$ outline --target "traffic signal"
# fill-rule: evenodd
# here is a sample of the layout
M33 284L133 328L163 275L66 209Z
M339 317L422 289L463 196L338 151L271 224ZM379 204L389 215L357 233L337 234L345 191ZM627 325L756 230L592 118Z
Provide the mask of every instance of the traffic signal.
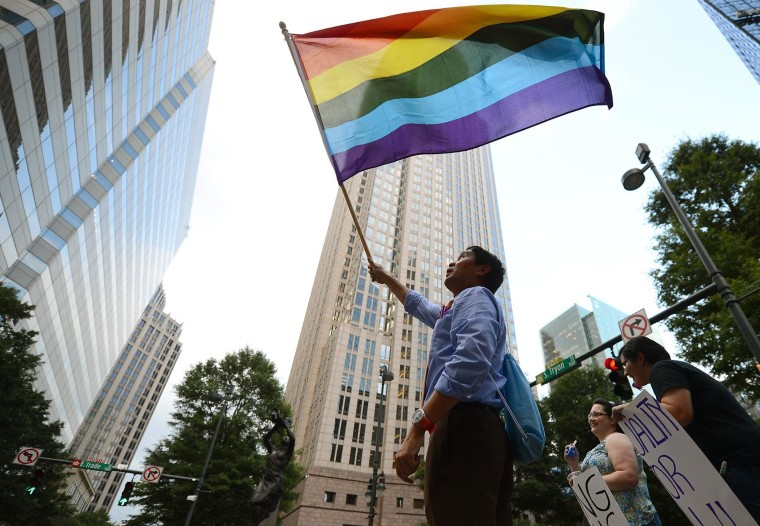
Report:
M118 502L118 506L127 506L134 486L134 483L130 481L126 483L124 489L120 498Z
M613 384L613 392L622 400L630 400L633 396L633 392L629 383L628 379L623 372L623 367L619 358L607 358L604 364L606 369L610 370L608 377Z
M44 479L45 473L43 469L39 468L34 470L32 478L30 485L25 488L25 493L29 495L34 495L41 491L44 487Z

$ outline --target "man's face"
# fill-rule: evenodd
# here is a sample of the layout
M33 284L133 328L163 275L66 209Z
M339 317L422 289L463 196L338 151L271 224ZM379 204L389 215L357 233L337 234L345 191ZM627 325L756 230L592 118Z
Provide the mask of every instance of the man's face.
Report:
M482 285L484 276L490 271L490 266L476 263L474 252L466 250L459 257L456 261L449 264L444 282L445 286L456 296L461 291L474 286Z

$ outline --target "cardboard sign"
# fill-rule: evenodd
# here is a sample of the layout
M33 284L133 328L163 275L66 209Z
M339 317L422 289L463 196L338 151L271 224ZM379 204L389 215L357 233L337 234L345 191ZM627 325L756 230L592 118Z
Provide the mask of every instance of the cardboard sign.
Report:
M610 489L604 481L601 474L596 466L592 466L574 478L572 488L584 514L590 526L628 526L629 524Z
M706 457L682 427L648 391L643 391L622 411L625 418L620 424L623 430L635 447L692 524L702 526L749 526L757 524Z

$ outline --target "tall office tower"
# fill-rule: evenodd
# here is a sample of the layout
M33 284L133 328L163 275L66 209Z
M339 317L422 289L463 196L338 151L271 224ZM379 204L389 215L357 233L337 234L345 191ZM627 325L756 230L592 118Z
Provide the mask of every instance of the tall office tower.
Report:
M76 459L109 464L113 466L129 465L182 350L179 338L183 326L164 313L166 299L162 285L156 292L146 308L96 397L84 421L77 431L69 449L71 456ZM123 473L87 470L95 493L94 500L87 502L90 511L101 510L108 511L121 492ZM69 493L75 495L74 480L70 480Z
M756 80L760 83L760 0L699 0L703 7L744 63Z
M393 470L393 455L405 438L412 413L420 404L432 330L408 316L386 287L373 284L369 278L365 256L345 200L338 193L288 382L285 396L293 408L296 447L304 452L300 460L309 475L300 484L297 504L284 520L285 525L304 524L337 525L365 523L368 512L365 496L376 455L388 489L378 504L382 524L416 525L425 520L422 491L400 481ZM486 147L451 155L422 155L364 172L348 180L345 185L374 260L396 274L405 283L440 305L451 299L443 283L447 266L469 245L479 245L505 259L490 148ZM508 278L496 295L507 318L509 349L516 355L515 337ZM380 394L379 366L387 366L395 377Z
M539 331L546 365L558 359L564 359L574 356L579 357L596 347L620 334L618 322L626 317L625 313L589 295L592 306L591 311L576 304L550 322ZM605 357L611 356L610 351L606 351ZM621 344L615 346L616 351L620 348ZM598 363L604 363L602 358Z
M52 401L51 416L64 422L63 438L68 444L85 416L142 311L156 289L187 231L214 66L207 47L214 2L159 0L0 0L0 273L4 282L18 289L21 299L37 307L28 327L39 332L35 350L44 358L37 384Z

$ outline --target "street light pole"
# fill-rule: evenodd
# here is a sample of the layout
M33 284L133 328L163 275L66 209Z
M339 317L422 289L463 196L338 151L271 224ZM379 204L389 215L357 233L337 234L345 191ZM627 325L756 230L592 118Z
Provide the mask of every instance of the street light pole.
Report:
M185 521L185 526L190 526L192 518L198 497L201 492L204 479L213 451L220 427L223 419L226 413L227 405L229 397L232 393L232 385L225 388L222 406L207 454L194 494L187 498L192 502ZM214 393L218 400L221 395Z
M724 276L719 270L681 207L657 168L649 157L650 149L645 143L639 143L635 154L644 165L643 169L637 168L629 170L623 175L622 182L625 189L631 191L640 187L644 181L644 172L651 168L667 200L685 231L697 254L707 271L718 292L735 321L745 341L756 360L760 365L760 340L742 309Z
M375 451L373 465L373 473L371 478L366 496L370 507L370 511L368 519L368 526L373 526L376 513L376 503L378 495L378 490L382 493L385 489L384 482L384 473L378 473L380 464L379 453L380 443L383 437L382 428L382 424L385 420L384 415L385 383L394 380L394 374L389 371L387 365L383 364L380 367L381 386L380 393L380 401L377 414L376 413L377 429L375 440Z

